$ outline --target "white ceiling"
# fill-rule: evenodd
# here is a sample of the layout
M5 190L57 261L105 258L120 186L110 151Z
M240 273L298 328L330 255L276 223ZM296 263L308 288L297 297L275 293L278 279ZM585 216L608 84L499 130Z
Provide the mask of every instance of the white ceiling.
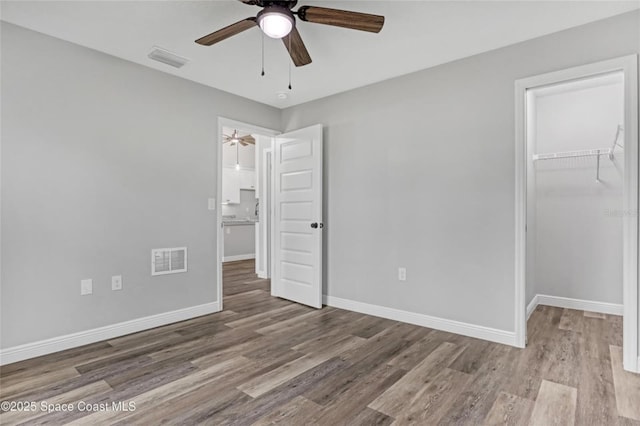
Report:
M380 34L373 34L299 21L298 28L314 61L308 66L293 69L293 91L288 90L288 56L281 41L265 38L266 76L260 77L261 31L255 28L210 47L196 45L195 39L234 22L256 14L261 9L232 0L199 1L2 1L0 15L2 20L91 48L187 79L281 108L305 102L472 55L640 8L639 1L344 1L300 0L299 5L316 5L386 15L386 23ZM160 46L192 60L180 70L152 61L146 56L153 46ZM287 92L287 100L278 99L277 92Z

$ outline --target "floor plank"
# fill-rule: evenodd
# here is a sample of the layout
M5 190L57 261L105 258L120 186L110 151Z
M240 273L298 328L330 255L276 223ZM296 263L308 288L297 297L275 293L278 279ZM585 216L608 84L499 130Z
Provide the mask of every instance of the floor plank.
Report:
M309 420L313 418L320 411L321 406L307 399L302 396L298 396L287 403L277 408L254 423L253 426L284 425L309 424Z
M582 332L582 326L584 315L583 311L574 310L565 308L561 317L559 326L558 327L563 330L578 332Z
M322 349L294 360L249 381L238 387L238 389L255 398L269 391L330 359L344 351L360 345L364 339L354 336L346 336L348 337L338 338L331 344Z
M501 391L485 420L484 424L487 426L497 426L501 425L510 426L516 426L528 423L534 406L534 401Z
M481 424L487 416L500 392L510 384L514 378L518 378L518 373L525 373L526 370L518 371L518 356L522 351L512 347L501 345L492 345L492 349L487 355L486 360L473 375L472 381L460 392L451 408L441 420L440 424L449 425Z
M536 400L530 420L528 425L537 426L571 425L575 424L575 417L577 394L577 390L571 387L544 380L542 384Z
M355 414L364 410L369 403L401 378L406 372L382 362L372 371L367 362L363 362L350 367L320 383L317 387L305 393L306 397L324 406L316 418L325 424L338 424L354 418ZM377 420L386 419L386 416L376 416Z
M608 340L600 337L608 333L607 321L600 319L585 318L585 321L581 344L579 361L580 365L579 375L576 420L576 424L601 424L606 425L619 423L618 411L616 405L612 366Z
M413 396L409 402L408 407L395 415L396 420L393 425L432 424L438 424L440 420L444 416L455 401L455 396L471 381L472 375L448 368L444 368L441 372L434 377L432 381L426 382L422 389Z
M460 347L451 343L444 342L420 363L369 405L370 408L396 418L402 414L412 404L413 400L423 389L425 385L429 385L435 376L443 369L453 362L458 355L464 350L464 347Z
M611 356L611 361L615 391L615 397L617 405L618 414L624 417L640 421L640 375L634 374L623 370L622 365L622 347L610 346Z
M60 382L73 378L79 378L80 374L74 367L69 367L58 370L54 370L46 374L41 374L36 376L11 383L5 383L3 382L0 388L0 398L6 398L11 395L19 395L34 388L40 387L44 385Z

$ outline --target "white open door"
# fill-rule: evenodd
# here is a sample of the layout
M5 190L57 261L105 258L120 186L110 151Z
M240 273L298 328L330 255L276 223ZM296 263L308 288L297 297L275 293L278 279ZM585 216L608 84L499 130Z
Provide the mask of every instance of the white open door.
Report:
M280 135L275 138L273 160L274 192L273 196L274 208L274 243L272 285L274 295L317 308L322 308L322 235L323 231L322 214L322 125L316 125Z

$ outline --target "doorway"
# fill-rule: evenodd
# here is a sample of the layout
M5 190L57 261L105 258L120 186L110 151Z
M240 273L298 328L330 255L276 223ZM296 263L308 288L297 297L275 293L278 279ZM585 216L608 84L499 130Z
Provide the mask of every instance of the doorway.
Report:
M527 337L527 320L539 304L564 309L562 321L570 322L570 316L585 311L584 316L605 318L609 315L623 315L623 365L626 370L638 372L638 150L637 59L635 55L520 80L516 84L516 335L518 345L524 347Z
M221 202L216 216L220 226L217 239L218 255L218 299L222 310L224 297L256 290L267 290L269 295L317 308L322 308L322 237L324 225L322 221L322 125L316 125L282 134L275 131L219 117L218 170L218 198ZM225 278L237 288L228 288ZM270 290L258 288L268 285Z
M270 294L270 277L262 272L264 254L263 250L268 249L262 242L262 228L267 226L263 206L268 206L263 194L267 194L262 183L263 167L262 160L264 151L271 148L273 137L279 133L277 131L220 117L218 121L218 189L217 222L219 226L217 242L218 290L218 297L221 311L225 297L260 290Z

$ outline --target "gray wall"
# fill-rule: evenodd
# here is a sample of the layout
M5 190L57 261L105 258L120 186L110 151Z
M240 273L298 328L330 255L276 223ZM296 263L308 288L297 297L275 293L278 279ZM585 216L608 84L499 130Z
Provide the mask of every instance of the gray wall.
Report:
M224 244L223 261L229 261L228 257L243 255L255 255L256 250L255 239L255 224L248 225L224 225Z
M2 75L2 249L1 348L5 348L217 300L215 211L207 211L207 199L216 195L216 160L217 116L223 116L270 128L280 127L279 110L3 22L1 26ZM189 272L182 274L150 277L150 249L186 245L189 250ZM94 279L94 295L80 297L80 279ZM110 291L110 276L123 274L124 291Z
M596 182L596 158L575 158L539 161L535 162L536 225L528 228L528 235L536 234L536 263L530 266L535 267L536 289L539 294L621 304L623 303L623 239L622 228L624 152L617 148L613 162L603 155L600 167L600 183ZM611 146L618 125L624 123L624 87L621 74L618 85L600 78L601 86L585 88L581 87L559 93L541 94L535 97L535 116L531 125L536 126L535 149L540 153L606 148ZM624 144L622 134L619 143Z
M287 109L283 113L282 129L289 130L317 123L325 124L325 260L325 291L328 295L506 330L514 331L514 81L519 78L640 52L640 14L634 12L518 44ZM407 267L407 282L397 282L398 266Z

